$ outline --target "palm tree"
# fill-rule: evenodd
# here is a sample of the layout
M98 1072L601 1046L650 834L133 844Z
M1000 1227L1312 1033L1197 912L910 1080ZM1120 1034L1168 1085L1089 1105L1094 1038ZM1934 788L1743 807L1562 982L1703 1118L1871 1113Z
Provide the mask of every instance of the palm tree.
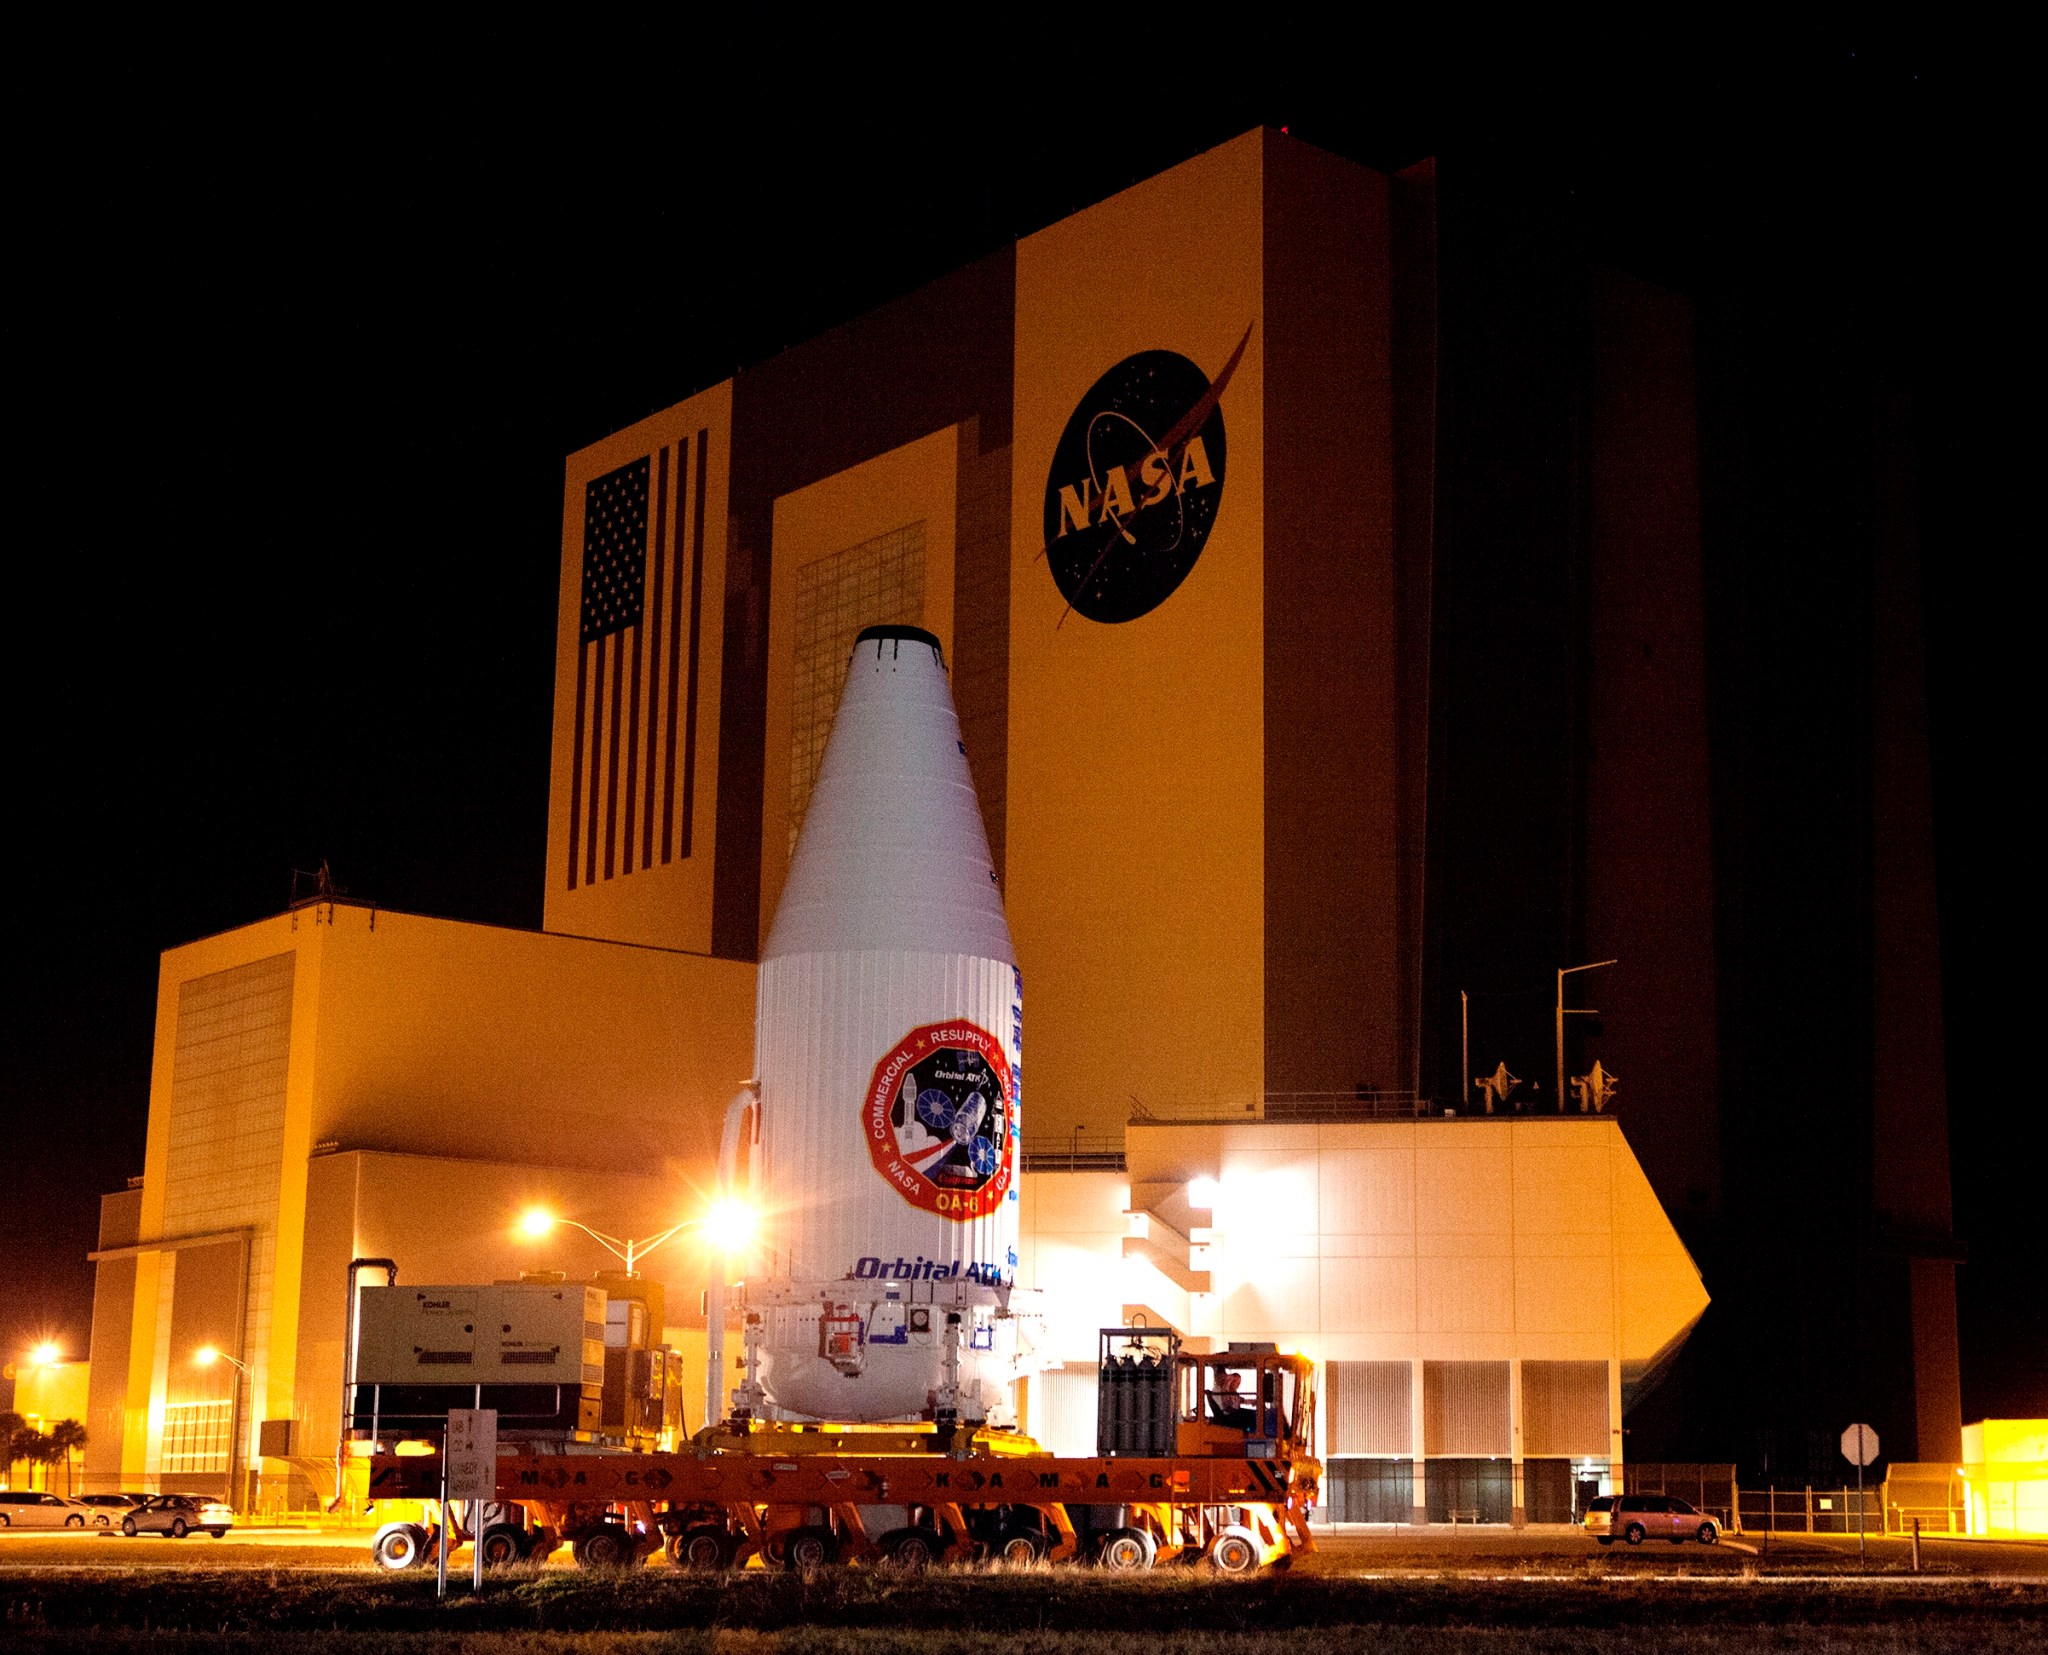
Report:
M88 1431L78 1420L68 1418L55 1422L49 1434L49 1440L62 1459L65 1471L66 1495L71 1495L73 1484L72 1470L74 1455L81 1452L88 1442Z
M20 1456L19 1443L27 1428L23 1416L15 1411L0 1411L0 1483L12 1484L12 1466Z
M41 1431L31 1428L25 1428L16 1436L15 1453L30 1466L29 1486L34 1488L36 1467L41 1466L47 1467L53 1460L49 1437Z

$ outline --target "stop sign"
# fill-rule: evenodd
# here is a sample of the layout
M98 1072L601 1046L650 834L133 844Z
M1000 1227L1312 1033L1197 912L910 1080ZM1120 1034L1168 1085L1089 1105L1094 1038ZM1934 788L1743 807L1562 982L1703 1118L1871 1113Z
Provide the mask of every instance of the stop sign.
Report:
M1879 1439L1877 1434L1868 1424L1853 1424L1844 1431L1840 1440L1841 1453L1851 1463L1861 1467L1870 1465L1879 1454Z

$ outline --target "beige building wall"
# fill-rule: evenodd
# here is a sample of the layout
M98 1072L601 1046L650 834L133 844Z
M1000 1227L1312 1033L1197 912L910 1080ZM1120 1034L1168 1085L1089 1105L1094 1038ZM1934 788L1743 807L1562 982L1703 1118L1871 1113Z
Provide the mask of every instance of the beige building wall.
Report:
M767 664L760 943L765 944L793 850L793 830L843 686L853 636L867 624L917 624L938 637L950 669L953 661L956 491L960 444L959 428L948 427L775 500ZM845 638L845 652L818 647L824 638ZM898 567L915 565L914 597Z
M136 1261L131 1253L96 1260L91 1338L92 1376L84 1421L89 1434L84 1456L82 1492L112 1492L120 1490L124 1447L129 1431L129 1359L135 1295ZM130 1247L138 1238L142 1196L139 1179L132 1188L102 1196L97 1252Z
M728 482L731 446L731 385L727 381L571 455L566 463L544 929L705 953L711 949L713 858L720 753L719 692L723 671ZM592 504L614 503L598 481L643 462L647 471L638 546L621 575L643 598L639 622L594 643L582 639L587 528L602 541L602 524L587 521Z
M1513 1459L1566 1452L1620 1466L1622 1403L1673 1355L1709 1303L1697 1271L1612 1119L1432 1119L1328 1125L1134 1125L1127 1130L1127 1172L1028 1172L1022 1183L1019 1279L1045 1295L1040 1355L1051 1370L1031 1391L1035 1428L1079 1438L1093 1386L1097 1331L1142 1316L1183 1330L1200 1349L1262 1339L1311 1357L1326 1374L1342 1363L1411 1366L1409 1458L1472 1453ZM1214 1181L1213 1206L1203 1210L1189 1201L1195 1180Z
M193 1456L190 1442L232 1411L240 1460L251 1460L261 1421L306 1419L312 1393L338 1387L338 1374L300 1375L303 1312L314 1297L339 1303L340 1285L308 1274L307 1247L325 1231L310 1203L310 1170L331 1147L460 1162L513 1162L530 1172L491 1184L501 1204L555 1182L593 1210L589 1221L616 1234L651 1183L667 1192L665 1226L709 1198L723 1108L751 1065L753 967L691 954L322 903L170 951L163 956L145 1168L134 1242L98 1254L104 1269L126 1259L135 1276L128 1324L120 1475L131 1480L193 1479L222 1456ZM472 1201L456 1237L449 1208L415 1180L399 1179L387 1235L412 1227L418 1246L484 1261L495 1252ZM246 1378L193 1368L191 1352L210 1342L246 1365ZM507 1231L492 1276L517 1272L520 1258Z
M1115 1129L1137 1099L1161 1112L1247 1106L1264 1092L1264 871L1263 641L1262 134L1254 132L1025 239L1017 245L1006 899L1028 996L1034 1141L1046 1145L1071 1128ZM1242 340L1246 349L1221 400L1229 450L1222 497L1209 540L1182 585L1147 615L1107 625L1072 614L1046 566L1043 514L1048 473L1064 426L1085 393L1112 366L1140 351L1173 350L1216 378Z

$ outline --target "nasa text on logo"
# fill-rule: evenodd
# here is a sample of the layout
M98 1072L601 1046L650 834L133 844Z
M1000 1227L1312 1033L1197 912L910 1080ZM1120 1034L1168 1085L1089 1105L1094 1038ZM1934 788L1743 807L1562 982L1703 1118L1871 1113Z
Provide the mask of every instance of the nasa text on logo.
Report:
M957 1021L915 1027L876 1065L863 1104L862 1129L876 1170L914 1207L962 1222L991 1213L1002 1202L1013 1179L1015 1132L1011 1075L1001 1043L973 1023Z
M1068 421L1054 454L1045 489L1044 528L1047 564L1070 609L1100 623L1126 622L1145 615L1172 595L1189 574L1207 541L1221 503L1227 456L1220 399L1250 339L1249 327L1213 383L1189 358L1164 350L1140 352L1111 367L1086 393Z

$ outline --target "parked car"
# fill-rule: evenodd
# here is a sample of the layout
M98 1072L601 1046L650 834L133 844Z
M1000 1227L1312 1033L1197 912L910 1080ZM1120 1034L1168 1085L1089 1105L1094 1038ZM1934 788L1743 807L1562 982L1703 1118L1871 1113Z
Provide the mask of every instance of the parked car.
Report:
M85 1528L91 1522L88 1510L75 1502L51 1493L8 1489L0 1491L0 1528Z
M75 1496L75 1503L88 1508L90 1512L89 1520L92 1526L104 1528L117 1526L122 1515L151 1498L146 1493L92 1493Z
M121 1533L130 1537L151 1532L179 1539L196 1530L203 1530L216 1538L223 1537L234 1524L233 1512L227 1505L212 1497L184 1494L165 1494L152 1497L133 1509L120 1520Z
M1719 1536L1719 1523L1684 1500L1663 1494L1627 1494L1617 1497L1597 1499L1590 1503L1584 1519L1585 1530L1604 1546L1618 1537L1633 1546L1647 1539L1666 1539L1677 1545L1693 1539L1704 1545L1715 1544Z

